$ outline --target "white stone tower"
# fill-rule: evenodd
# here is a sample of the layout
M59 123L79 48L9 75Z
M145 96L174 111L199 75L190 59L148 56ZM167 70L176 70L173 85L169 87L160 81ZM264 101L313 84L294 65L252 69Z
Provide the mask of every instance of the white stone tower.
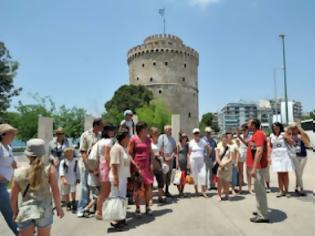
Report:
M129 50L128 54L129 76L129 80L130 84L147 86L153 93L155 98L163 100L172 114L180 114L181 120L181 130L190 134L193 128L198 127L199 120L198 97L198 73L199 55L197 51L185 45L181 39L173 35L164 34L160 34L147 37L142 45L137 46Z

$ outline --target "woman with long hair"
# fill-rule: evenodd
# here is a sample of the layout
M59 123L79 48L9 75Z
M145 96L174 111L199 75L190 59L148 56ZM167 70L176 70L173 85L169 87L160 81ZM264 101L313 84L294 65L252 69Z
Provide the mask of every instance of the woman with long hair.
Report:
M17 169L14 175L14 179L12 184L11 197L11 205L13 212L13 216L19 228L20 236L33 236L35 228L39 236L49 236L51 231L51 226L53 223L53 211L52 198L54 199L55 207L57 214L61 219L64 215L64 213L61 207L60 194L58 186L56 171L55 167L52 165L45 166L42 159L45 155L45 142L40 139L32 139L27 142L25 153L29 160L29 167ZM20 192L22 196L20 204L18 204L18 196Z
M289 155L286 137L284 133L284 128L282 124L278 122L274 122L272 126L272 132L274 132L270 135L269 144L269 151L268 153L270 157L272 165L272 170L277 173L278 177L279 191L278 197L287 196L288 192L289 182L289 172L293 170L292 162Z

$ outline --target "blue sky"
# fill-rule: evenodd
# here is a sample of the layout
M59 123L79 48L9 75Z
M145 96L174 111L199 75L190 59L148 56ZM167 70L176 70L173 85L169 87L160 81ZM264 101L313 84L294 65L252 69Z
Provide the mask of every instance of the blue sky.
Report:
M28 93L38 93L42 96L50 96L59 105L83 107L96 116L104 111L103 104L112 97L113 93L119 86L128 83L128 69L126 58L128 49L143 42L144 38L149 35L162 32L162 23L157 9L166 6L167 32L183 38L184 43L196 49L200 54L199 77L199 92L200 114L210 111L216 111L226 103L243 99L252 101L273 97L273 69L282 66L282 52L281 43L278 33L286 33L288 91L290 98L302 101L306 112L315 107L314 97L315 49L315 0L139 0L91 0L87 1L71 0L53 0L48 1L38 0L19 1L15 0L0 0L0 40L5 42L11 53L12 57L21 63L15 84L24 88L20 97L13 100L15 105L19 99L26 103L34 102ZM279 95L283 95L283 73L279 70L277 74Z

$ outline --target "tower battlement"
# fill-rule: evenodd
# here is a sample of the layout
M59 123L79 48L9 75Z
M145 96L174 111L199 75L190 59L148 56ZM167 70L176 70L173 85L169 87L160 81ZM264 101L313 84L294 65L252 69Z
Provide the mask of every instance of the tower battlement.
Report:
M178 37L173 35L167 34L157 34L148 37L144 40L144 44L139 45L132 48L128 51L128 55L127 56L128 60L128 64L135 58L144 54L164 52L172 53L181 55L187 57L194 57L198 64L199 62L199 55L197 51L185 45L182 40Z

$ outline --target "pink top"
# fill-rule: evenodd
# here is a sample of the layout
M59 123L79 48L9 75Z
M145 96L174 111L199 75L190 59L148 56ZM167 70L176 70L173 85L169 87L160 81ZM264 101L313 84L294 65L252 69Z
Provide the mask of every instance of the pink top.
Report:
M154 179L153 172L152 174L151 167L151 141L148 137L144 142L136 135L133 135L130 141L134 148L133 154L133 158L139 167L141 171L141 173L142 179L144 184L149 185L153 183Z

